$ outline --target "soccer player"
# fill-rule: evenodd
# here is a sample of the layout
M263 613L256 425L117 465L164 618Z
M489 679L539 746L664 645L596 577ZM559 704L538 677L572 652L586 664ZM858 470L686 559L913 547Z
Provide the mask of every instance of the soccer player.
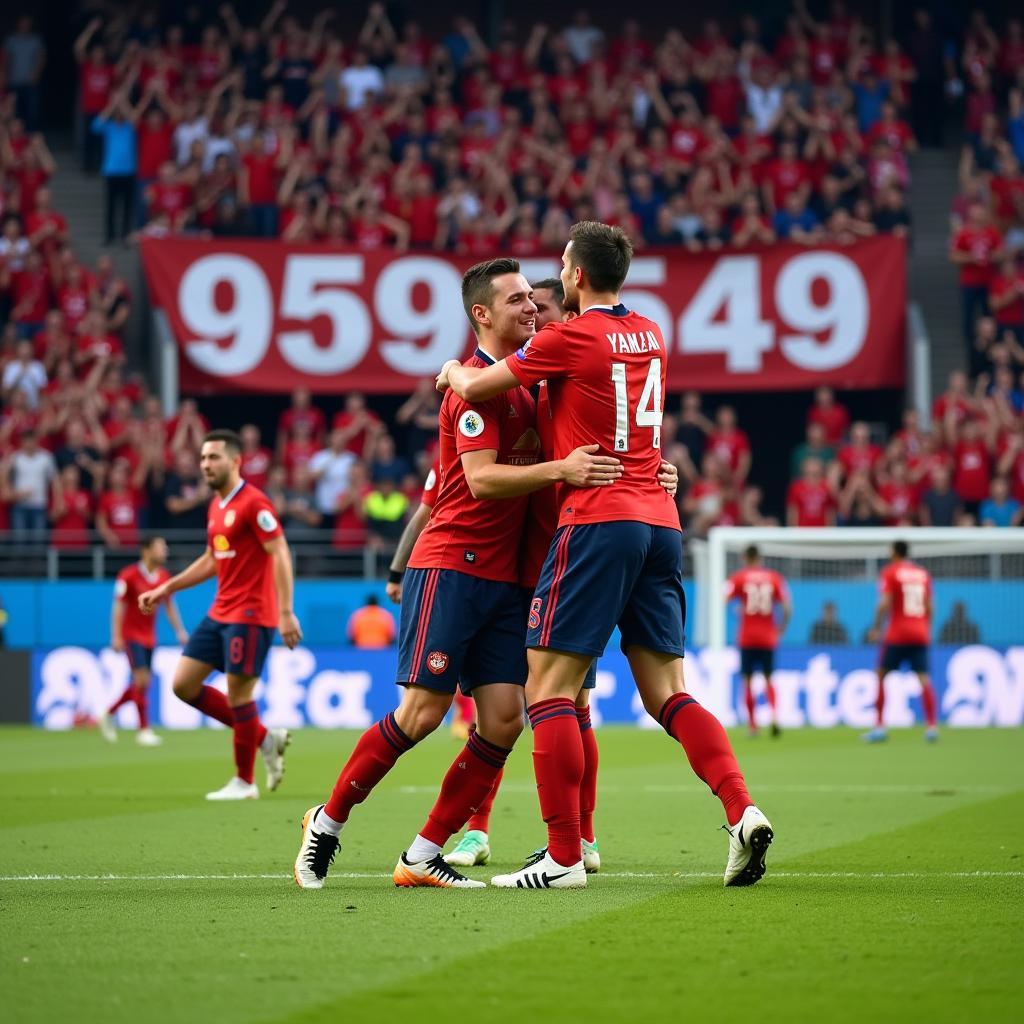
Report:
M518 386L502 397L472 404L447 394L440 409L440 486L432 512L413 549L403 583L397 682L404 688L398 708L363 734L343 769L327 802L306 812L293 876L301 888L321 888L339 845L339 835L353 808L365 800L398 759L438 726L450 708L457 685L476 696L478 723L447 773L426 825L397 863L393 876L396 885L479 889L484 883L466 878L442 859L441 848L486 798L523 726L526 661L523 646L527 612L519 584L519 549L531 491L565 480L578 487L611 485L622 471L618 460L583 447L557 462L541 463L533 396ZM463 305L479 343L468 364L484 368L515 352L534 333L536 309L517 260L497 259L474 265L462 278Z
M270 500L240 476L242 445L235 431L214 429L204 437L200 459L201 472L214 495L208 510L208 546L203 554L179 574L138 596L139 609L148 615L168 596L217 576L217 595L208 613L189 638L176 670L173 688L179 698L232 729L236 775L222 788L207 794L207 800L228 801L259 798L259 790L253 779L256 750L264 756L268 790L276 790L283 776L285 750L290 738L287 730L264 728L253 695L277 627L285 644L292 649L302 640L301 628L293 607L293 578L290 551ZM223 671L227 679L227 696L204 682L213 671Z
M751 545L744 552L745 567L732 575L726 584L725 595L726 603L739 599L741 618L739 638L741 661L740 671L743 679L750 735L755 737L758 731L755 717L756 701L753 691L753 675L760 670L765 679L767 700L771 715L771 733L774 738L782 735L776 716L776 701L772 677L778 638L788 624L792 611L788 588L780 573L763 567L758 547ZM775 609L778 605L782 610L781 622L776 622Z
M136 705L139 723L136 741L141 746L159 746L163 740L149 727L148 692L151 680L151 664L156 641L156 615L143 615L139 609L138 598L141 593L166 581L171 576L165 567L168 555L166 540L159 536L149 536L141 545L139 561L121 570L116 579L111 616L111 648L127 656L131 672L130 682L119 698L98 717L101 735L109 742L115 742L117 738L114 716L120 707L131 701ZM169 597L163 602L166 614L180 644L184 645L188 640L176 603Z
M595 222L575 223L561 261L566 307L579 315L569 323L548 325L515 353L487 367L446 363L438 377L438 389L449 387L465 402L482 403L508 390L547 381L552 410L556 456L592 441L622 461L624 474L613 486L586 490L564 487L559 523L531 605L527 638L529 673L526 695L534 737L534 764L543 818L548 828L547 853L518 871L492 878L492 885L532 889L585 887L587 878L580 851L580 783L584 767L583 743L574 704L590 662L603 651L616 625L644 706L683 747L693 769L721 800L728 824L730 851L724 878L725 885L750 885L762 878L773 828L751 799L723 726L686 692L683 675L684 607L681 535L677 507L659 483L665 344L657 324L627 309L618 298L629 267L633 247L623 230Z
M907 665L919 677L922 693L922 701L926 723L925 738L929 743L938 740L937 715L937 702L928 669L928 658L933 611L932 580L927 570L909 560L909 549L906 541L896 541L892 546L890 562L883 568L879 580L879 599L873 624L868 637L874 643L880 639L882 623L888 620L879 664L876 726L863 737L868 742L882 742L888 738L883 722L886 675Z

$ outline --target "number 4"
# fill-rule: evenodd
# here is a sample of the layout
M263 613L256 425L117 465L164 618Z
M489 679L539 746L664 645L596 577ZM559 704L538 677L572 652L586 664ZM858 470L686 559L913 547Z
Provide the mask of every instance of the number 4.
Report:
M662 386L661 359L651 359L646 379L635 415L636 427L652 427L652 447L659 450L661 446L662 400ZM615 387L616 415L614 451L629 451L629 418L626 364L614 362L611 366L611 378Z

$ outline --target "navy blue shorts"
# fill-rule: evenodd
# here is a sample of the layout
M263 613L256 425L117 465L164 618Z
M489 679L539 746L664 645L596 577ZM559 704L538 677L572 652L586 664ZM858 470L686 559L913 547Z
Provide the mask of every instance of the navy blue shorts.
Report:
M770 677L774 670L775 651L771 649L761 648L740 648L740 673L744 676L751 676L760 670L766 677Z
M142 669L151 670L152 658L155 649L136 642L127 642L125 646L125 652L132 670Z
M898 671L906 664L915 673L924 674L928 673L928 647L924 645L904 645L890 644L883 647L881 657L880 667L883 672Z
M679 530L631 521L561 526L555 534L529 609L527 646L598 656L603 653L616 625L620 630L622 651L634 645L681 657L684 653L685 608L682 573L682 544Z
M467 695L476 687L496 683L526 684L527 668L524 644L526 604L519 584L490 581L450 569L412 569L405 571L401 607L397 682L401 685L412 684L454 695L457 685Z
M183 656L210 665L215 669L224 673L246 677L257 677L261 675L275 632L274 628L252 624L221 623L206 616L192 632L183 652Z

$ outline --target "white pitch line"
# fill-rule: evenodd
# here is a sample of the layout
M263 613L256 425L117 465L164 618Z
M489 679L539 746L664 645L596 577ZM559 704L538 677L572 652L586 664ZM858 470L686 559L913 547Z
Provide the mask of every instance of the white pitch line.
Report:
M757 793L877 794L882 795L928 794L933 793L952 796L978 794L983 795L1015 792L1013 787L988 785L890 784L757 784ZM633 787L601 786L601 793L631 792L705 794L707 789L696 785L670 784L649 784ZM398 792L409 795L436 794L438 786L410 786L399 787ZM502 783L501 792L533 792L536 787L530 783Z
M64 875L48 874L0 876L0 882L64 882L87 881L196 881L287 880L293 877L289 874L190 874L138 875L109 874L101 875ZM944 878L1024 878L1024 871L870 872L837 871L833 872L770 871L766 877L770 879L841 879L848 878L887 879ZM686 879L720 878L721 872L625 872L600 872L598 878L633 879L645 878ZM330 879L390 879L390 874L376 873L345 872L331 874Z

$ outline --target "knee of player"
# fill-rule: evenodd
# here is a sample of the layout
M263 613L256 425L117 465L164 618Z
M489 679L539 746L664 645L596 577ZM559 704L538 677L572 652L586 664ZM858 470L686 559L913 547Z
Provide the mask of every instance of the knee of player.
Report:
M425 699L418 693L409 699L407 689L407 696L395 712L395 719L399 727L413 742L418 742L437 729L444 719L450 706L450 701L445 702L441 694L435 694Z
M514 715L504 715L499 718L482 719L478 725L478 733L485 739L503 748L511 749L524 730L524 721L522 713Z

